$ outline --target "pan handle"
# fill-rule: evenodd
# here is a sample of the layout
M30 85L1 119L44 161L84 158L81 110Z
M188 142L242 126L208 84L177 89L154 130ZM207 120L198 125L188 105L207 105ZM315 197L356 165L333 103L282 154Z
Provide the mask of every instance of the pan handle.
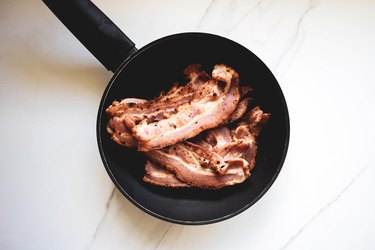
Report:
M107 17L98 7L88 0L42 0L46 5L73 34L107 69L113 72L119 67L124 60L137 51L133 42Z

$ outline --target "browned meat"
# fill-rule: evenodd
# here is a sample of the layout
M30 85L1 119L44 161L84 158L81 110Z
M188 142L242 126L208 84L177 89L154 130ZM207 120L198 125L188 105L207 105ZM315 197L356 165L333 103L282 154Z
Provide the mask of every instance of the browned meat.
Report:
M186 68L185 73L190 81L187 85L179 87L176 85L166 94L162 94L156 99L149 101L142 101L136 102L126 99L120 102L114 102L106 111L111 117L108 130L113 136L114 140L122 145L134 146L134 140L139 151L148 151L157 148L162 148L193 137L204 130L215 127L227 120L236 108L240 98L239 81L239 76L234 70L224 65L216 65L212 73L212 80L207 74L200 70L199 66L195 65ZM223 86L217 83L222 81L226 84ZM236 114L242 112L243 104L242 107ZM129 142L129 138L136 139ZM115 125L120 122L122 125ZM116 129L120 129L119 133Z
M232 139L231 133L228 127L224 126L223 126L211 130L207 132L205 138L204 138L206 142L210 144L213 148L214 151L224 145L225 145L233 140Z
M107 128L108 133L112 135L112 139L119 144L124 146L127 147L136 147L137 143L137 142L133 137L121 118L117 116L114 116L114 117L110 119L108 123ZM147 102L147 100L135 98L127 98L119 102L114 101L110 108L112 109L107 109L107 112L109 112L108 110L113 114L115 114L120 111L121 107L125 105L132 106L143 103Z
M175 146L172 146L167 149L163 149L153 150L146 153L147 156L152 160L167 168L169 171L173 171L177 178L190 185L199 187L204 188L220 188L220 187L232 185L243 182L246 178L243 165L245 161L241 162L237 161L229 162L230 168L225 175L219 175L213 170L209 168L205 168L198 164L194 165L191 163L187 162L176 155L176 150Z
M257 149L256 139L260 132L262 126L268 122L271 114L264 114L260 108L256 107L246 114L251 98L246 96L252 91L251 87L245 86L239 86L239 76L236 71L226 65L215 65L211 77L201 69L200 65L195 64L188 67L183 71L189 82L184 85L174 84L169 91L160 93L158 97L151 100L146 100L135 98L125 98L121 102L115 101L108 107L106 111L110 118L107 127L107 131L115 142L126 147L135 147L140 151L144 151L150 160L145 165L144 181L157 185L172 187L188 187L192 186L215 189L244 182L250 175L250 171L254 168Z
M165 94L161 93L159 97L151 101L135 98L128 98L124 99L120 102L114 101L110 107L108 107L106 111L111 117L107 126L108 133L112 135L112 139L119 144L128 147L137 147L138 143L126 126L124 120L124 114L133 114L135 117L138 113L140 121L143 117L143 112L150 115L148 121L154 120L154 121L161 117L162 119L162 108L166 109L170 113L174 113L175 104L173 103L182 104L191 101L193 92L210 79L209 75L200 69L200 65L191 65L184 70L186 77L190 80L187 85L178 87L177 83Z
M239 119L246 113L247 109L251 99L250 98L246 98L242 100L241 100L236 108L232 113L226 120L222 125L228 124L238 120Z
M143 178L144 181L156 185L172 187L189 187L189 185L179 180L174 173L163 167L155 163L148 161L147 162L145 166L145 174Z
M119 121L117 117L114 117L116 118L110 120L107 127L107 131L112 135L111 138L112 140L121 145L127 147L135 147L137 146L137 142L132 136L122 121Z
M178 155L182 151L184 151L191 152L194 158L198 160L198 164L204 167L208 167L212 169L221 174L223 173L223 169L226 165L223 158L213 150L209 150L206 148L190 142L183 142L176 145L184 148L183 150L179 149Z
M128 147L137 147L137 140L133 138L129 131L121 119L121 118L117 117L113 117L109 122L108 125L108 129L107 129L110 134L112 134L112 139L119 144ZM241 118L245 113L249 104L250 100L250 98L246 98L242 100L241 100L238 105L234 111L227 119L224 123L223 125L226 124L231 123ZM126 103L123 101L129 101L134 99L132 98L127 98L129 99L125 99L120 103ZM140 100L142 99L138 99L136 100Z
M220 65L215 67L213 71L213 79L220 80L227 82L222 93L214 80L211 80L201 86L207 85L211 87L198 92L194 92L192 101L186 105L175 108L177 114L172 114L162 117L165 119L149 123L142 121L137 125L131 118L125 120L127 127L131 129L133 135L138 141L138 149L141 151L147 151L156 148L161 148L194 137L202 131L206 129L212 128L223 122L235 109L239 100L238 75L235 71L224 66Z
M152 161L165 167L165 171L174 173L177 178L183 182L193 186L204 188L219 188L240 183L250 176L250 171L255 167L255 159L257 150L256 137L259 133L262 126L268 121L270 114L264 114L260 107L255 107L239 122L234 126L230 128L224 126L208 130L203 138L195 138L190 142L182 142L172 146L161 149L149 151L146 154ZM163 183L156 184L161 185L171 186L167 181Z

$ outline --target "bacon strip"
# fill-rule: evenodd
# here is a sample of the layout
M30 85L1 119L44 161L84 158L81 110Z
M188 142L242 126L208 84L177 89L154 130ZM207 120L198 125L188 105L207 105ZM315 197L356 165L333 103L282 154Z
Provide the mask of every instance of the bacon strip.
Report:
M204 188L219 188L240 183L244 181L250 176L250 171L255 167L255 159L257 151L256 137L252 133L256 132L258 135L263 125L267 122L271 115L267 113L265 115L259 107L254 107L243 119L230 129L225 126L209 130L204 139L195 138L190 142L182 142L172 146L147 152L146 155L154 162L164 167L165 172L174 173L176 178L190 186L194 186ZM171 186L166 179L164 183L159 183L156 185L162 185ZM218 160L216 165L213 159Z
M151 100L147 100L135 98L126 98L119 102L115 101L108 107L106 111L110 118L107 127L107 131L115 142L126 147L135 147L140 151L144 151L149 160L145 166L144 181L155 185L173 187L195 187L215 189L240 183L244 181L250 176L250 172L254 167L258 147L256 141L262 126L268 122L270 114L265 113L258 107L253 108L250 112L246 114L251 98L246 96L253 90L248 86L239 86L239 76L236 71L226 65L215 65L211 76L204 72L199 65L190 65L183 71L189 81L186 85L174 84L166 93L162 92L159 96Z
M215 127L225 122L228 118L236 109L240 98L239 77L237 73L232 69L224 65L216 65L212 73L212 79L196 65L192 65L184 71L190 81L187 85L178 87L176 84L167 94L162 94L157 98L153 100L136 102L126 99L120 102L114 102L106 111L111 118L108 126L108 130L112 135L117 133L116 128L120 129L118 135L112 136L114 140L122 145L129 146L137 146L139 151L146 151L171 145L195 136L204 130ZM234 114L242 113L243 105L240 105L240 110ZM224 87L218 83L224 81ZM126 141L129 137L135 140ZM115 123L122 123L117 127Z
M213 169L204 168L198 165L193 165L186 162L176 155L172 147L170 150L166 151L161 149L147 152L146 154L151 160L156 162L161 165L166 167L169 171L173 171L177 178L190 185L199 187L204 188L220 188L226 186L232 185L243 182L246 178L246 175L243 169L243 165L238 162L239 161L230 162L231 169L227 171L226 175L219 175L212 170Z
M138 150L143 151L148 151L152 149L165 147L193 137L206 129L212 128L223 122L235 109L239 100L239 89L238 85L239 81L238 74L232 69L220 65L215 67L212 74L214 79L225 81L226 85L222 93L216 98L218 92L212 91L212 95L199 92L197 98L192 100L187 107L177 109L177 113L157 122L148 123L143 121L138 125L132 123L131 118L125 120L126 124L131 131L133 135L138 141Z
M165 186L172 187L189 187L189 185L179 180L174 173L163 167L155 163L148 161L147 162L145 166L145 174L143 178L144 181L155 185Z

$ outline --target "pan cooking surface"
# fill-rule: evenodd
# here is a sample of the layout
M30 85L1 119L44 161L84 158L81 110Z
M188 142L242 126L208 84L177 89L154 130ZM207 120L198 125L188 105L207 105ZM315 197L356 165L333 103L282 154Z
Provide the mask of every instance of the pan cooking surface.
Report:
M99 109L97 126L98 144L103 162L108 173L117 187L130 201L149 214L171 222L183 224L206 224L220 221L231 217L245 210L253 204L265 193L275 180L281 168L286 155L289 138L289 120L286 104L281 90L276 80L268 68L252 53L241 45L222 37L201 33L182 33L157 40L141 49L122 64L113 77L105 92ZM175 81L184 82L182 71L188 64L200 63L205 71L210 73L214 65L222 63L234 68L240 74L240 83L244 85L248 84L254 89L251 107L258 105L266 112L271 113L271 118L268 124L263 129L258 141L259 146L256 165L252 171L250 178L241 184L216 190L204 190L196 188L180 189L174 189L159 187L143 182L144 166L147 158L135 150L122 147L111 140L109 134L105 131L108 120L104 110L115 100L120 100L127 97L149 99L158 95L160 91L169 89Z

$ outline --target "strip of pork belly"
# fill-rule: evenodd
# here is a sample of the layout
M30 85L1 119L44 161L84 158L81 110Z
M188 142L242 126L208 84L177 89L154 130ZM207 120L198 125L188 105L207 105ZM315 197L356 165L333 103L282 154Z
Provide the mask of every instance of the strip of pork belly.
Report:
M214 167L210 165L211 168L215 170L220 174L224 174L228 171L229 167L228 161L236 159L244 158L244 157L251 147L256 147L255 137L253 140L250 140L250 137L242 138L237 139L232 137L233 132L229 130L226 126L221 126L223 127L216 128L208 131L204 140L212 146L212 151L220 155L225 163L220 169ZM246 164L246 169L244 169L248 174L252 165Z
M125 124L125 120L126 116L123 115L119 117L117 116L111 117L108 123L107 128L108 133L112 135L112 139L119 144L128 147L137 147L138 143L136 139L134 139L130 132L127 128ZM167 116L171 114L176 113L175 109L175 105L174 103L170 105L172 109L165 111L160 111L159 108L152 114L149 115L146 121L149 122L154 122L163 119ZM122 101L123 104L130 104L139 103L143 103L147 101L145 100L138 99L132 98L127 98ZM211 83L207 83L206 86L203 86L202 92L213 91L212 89L208 90L208 88L218 87L216 85L208 86ZM141 114L140 119L144 116ZM182 108L180 105L180 109Z
M238 86L239 80L238 74L232 69L224 65L216 65L212 73L213 78L222 81L226 83L223 93L217 97L215 92L213 95L205 95L203 99L194 100L190 103L188 108L183 109L170 117L154 123L141 122L139 125L131 123L131 118L125 120L126 124L131 131L133 136L139 141L138 150L143 151L148 151L157 148L161 148L191 138L195 136L204 130L215 127L225 121L230 114L234 111L238 104L240 95Z
M156 102L155 100L147 101L146 102L134 105L124 104L122 108L117 110L113 115L110 110L115 110L111 107L106 112L113 116L121 117L121 119L132 121L132 123L137 124L145 120L147 124L167 118L174 114L183 107L190 106L191 101L198 101L202 99L209 94L218 96L221 95L222 91L217 85L215 81L210 80L198 86L196 90L192 91L188 90L188 93L178 95L161 100ZM156 116L158 119L154 120Z
M133 137L123 122L124 121L120 118L115 116L115 117L110 118L108 123L107 126L107 132L112 135L112 140L113 140L119 144L124 146L127 147L135 147L137 144L136 140ZM121 101L122 104L134 105L147 102L147 100L135 98L126 98ZM114 102L114 105L118 105L120 103L118 102Z
M226 162L231 159L242 158L249 162L247 171L249 171L255 167L255 158L257 151L256 137L260 132L262 126L267 123L270 116L267 112L266 114L257 106L250 111L243 119L230 129L226 126L224 126L213 129L207 131L204 140L212 146L212 150L222 156L224 161ZM222 174L227 170L228 165L226 165L220 169L219 173Z
M175 83L165 96L162 92L159 97L153 100L149 101L137 98L128 98L124 99L120 102L114 101L111 106L106 109L107 113L111 116L120 116L125 113L140 113L143 115L148 114L161 109L167 110L175 107L181 104L191 101L193 92L200 90L199 87L207 90L210 86L201 86L210 79L210 76L205 72L201 70L201 66L198 64L194 64L188 66L183 72L190 81L187 85L178 87L178 83ZM248 105L249 99L241 100L241 101L229 118L227 123L233 121L242 115ZM252 90L250 86L240 86L240 96L243 97Z
M140 113L140 119L144 118L145 113L149 115L148 122L156 121L159 119L164 119L165 115L169 115L174 113L175 106L179 104L189 102L193 97L193 91L197 90L200 85L202 87L201 91L205 93L215 86L213 83L204 83L203 81L207 80L208 76L205 72L194 72L190 71L191 77L190 88L183 90L188 94L184 96L171 96L178 89L176 85L168 92L166 96L170 96L171 100L164 100L164 103L159 102L153 109L147 108L150 104L147 100L135 98L128 98L124 99L120 102L114 101L112 105L107 109L107 113L112 116L109 121L107 127L107 131L112 135L112 139L119 144L128 147L137 147L137 142L133 137L128 129L125 127L123 113ZM195 66L196 71L201 67L199 66ZM164 108L166 111L159 109ZM154 111L154 115L150 113ZM184 87L183 85L180 89Z
M179 179L186 181L191 181L189 170L183 169L189 166L200 170L212 173L212 170L218 176L224 176L230 173L233 166L241 166L246 179L255 165L255 159L257 151L257 146L255 138L251 133L250 127L259 131L264 124L264 120L260 117L265 117L269 118L269 114L263 114L259 107L256 107L245 116L244 120L240 122L230 131L227 126L218 127L207 131L205 139L194 138L192 143L187 144L191 147L186 147L187 142L179 143L174 146L164 149L164 153L174 155L176 161L181 160L180 164L177 168L172 165L168 167L174 172L179 171ZM210 152L222 156L222 158L218 157L215 159L220 159L220 163L219 167L209 163L214 162L211 157ZM199 183L193 182L191 185L199 186ZM207 151L202 153L204 147ZM225 164L221 165L223 160ZM203 146L198 147L199 144ZM198 144L194 146L194 143ZM153 154L151 150L150 154Z
M164 167L161 166L153 162L147 161L146 165L145 166L145 174L143 178L144 181L155 185L171 187L189 187L189 185L182 181L178 179L174 173L174 172L170 171Z
M210 151L215 151L218 155L222 156L225 163L225 169L220 169L219 173L212 165L208 164L209 161L202 156L201 152L193 147L186 147L186 142L180 143L165 149L152 151L147 153L154 155L156 161L160 160L160 157L168 156L170 161L169 170L164 167L165 171L179 173L179 178L184 181L191 181L190 185L198 186L202 184L198 181L193 181L192 178L206 178L206 175L216 174L217 178L217 182L212 182L203 187L210 188L219 188L227 184L218 184L219 181L226 181L228 177L217 177L220 176L226 176L229 174L232 178L236 179L235 183L240 183L242 173L238 168L242 169L245 179L250 175L250 171L255 167L255 159L257 151L256 138L252 134L250 127L255 131L260 131L261 128L269 118L270 114L264 114L259 107L255 107L235 126L229 130L227 126L220 127L213 129L207 131L204 139L200 138L193 138L191 144L196 144ZM159 183L156 185L170 186L167 179L164 183ZM233 168L235 173L240 175L236 177L233 177ZM160 164L164 164L169 160L164 159ZM207 158L208 151L204 154ZM196 176L199 174L205 175L203 176ZM172 165L178 163L176 166Z
M198 145L209 149L210 150L212 150L212 148L211 144L213 144L220 146L224 144L229 142L231 139L230 130L226 127L223 126L218 128L217 127L218 131L217 132L216 129L210 130L211 137L206 140L213 140L210 144L205 141L205 140L199 139L197 138L193 140L193 143L198 144ZM244 98L244 99L240 101L236 108L224 123L226 124L234 122L240 119L246 112L251 99L249 98ZM220 140L216 141L218 137L219 139ZM241 96L242 98L242 94L241 92ZM251 90L250 86L249 89ZM247 91L246 93L243 94L247 94ZM249 88L244 88L247 89Z
M212 169L203 167L198 164L194 165L181 159L181 158L177 156L172 147L168 149L160 149L147 152L146 154L152 161L157 162L161 165L166 167L169 171L173 171L178 179L192 186L203 188L210 188L214 189L232 185L237 184L242 182L249 176L245 173L243 164L246 164L246 162L241 160L237 160L229 162L230 168L224 175L219 175Z
M218 154L212 150L209 150L206 148L190 142L183 142L178 144L179 145L180 145L186 149L186 151L191 152L200 165L204 167L209 167L217 172L221 174L222 173L222 169L227 166L227 165L222 156Z
M220 127L208 130L204 139L194 138L193 143L187 142L179 143L171 147L182 160L192 165L199 165L204 167L208 167L222 175L226 173L230 168L230 162L234 160L244 159L247 163L243 165L245 173L248 175L255 165L255 158L257 151L257 146L255 138L252 134L251 129L260 131L261 126L263 126L265 121L260 117L269 118L269 114L263 114L259 107L256 107L249 112L243 120L230 130L225 126Z
M165 119L171 118L172 115L189 111L191 108L191 104L199 102L205 103L213 99L217 99L218 96L223 92L214 80L210 80L205 83L195 92L190 93L184 96L180 96L161 103L157 103L151 106L146 106L141 110L127 109L121 117L125 122L130 129L136 126L148 125L151 123L155 123Z
M216 86L216 82L208 82L204 83L202 82L210 77L205 72L200 70L200 65L191 65L184 71L190 81L189 83L190 87L184 90L183 94L188 93L188 96L177 96L173 99L173 94L177 92L182 93L178 89L177 85L173 86L171 90L164 96L170 96L169 105L162 107L161 103L153 108L146 108L150 105L148 101L135 98L128 98L121 101L120 103L115 101L112 106L108 108L107 112L113 115L117 115L121 117L121 119L115 116L109 120L108 127L108 132L113 135L112 139L121 145L131 147L135 147L137 144L135 140L130 133L130 131L123 128L124 118L123 113L135 113L134 116L138 113L138 122L145 118L143 116L148 116L146 120L148 123L153 122L157 122L170 116L171 115L176 113L175 109L176 105L182 104L190 101L193 97L192 91L196 91L199 90L201 96L211 93L216 93L217 96L221 92L217 89L212 89ZM224 123L232 122L240 118L246 110L250 99L246 98L241 100L236 108ZM242 86L240 92L241 98L249 92L250 87ZM120 123L121 130L117 134L113 128L115 123ZM164 99L163 105L169 103ZM121 109L118 108L119 104L123 105ZM160 107L165 108L161 111ZM186 86L182 86L179 88L183 88ZM127 109L123 109L126 105ZM183 105L179 107L181 109ZM132 123L131 118L130 121Z

